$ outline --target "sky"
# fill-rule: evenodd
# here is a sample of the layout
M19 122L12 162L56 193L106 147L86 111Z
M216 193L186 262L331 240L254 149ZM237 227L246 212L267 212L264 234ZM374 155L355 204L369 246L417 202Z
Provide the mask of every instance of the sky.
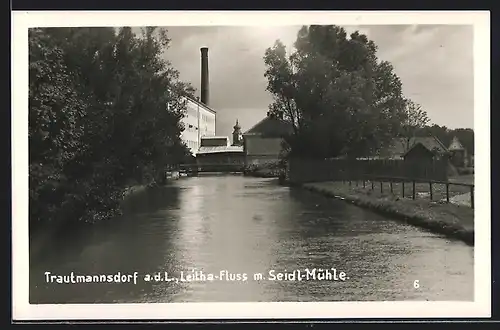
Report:
M230 136L237 118L243 131L248 130L265 116L272 99L270 94L266 91L267 81L264 76L265 66L263 60L265 50L273 45L275 40L280 39L291 50L300 26L237 26L195 26L189 27L177 26L167 28L171 44L163 56L180 72L180 79L193 85L199 97L201 62L200 47L209 47L210 106L217 111L216 135ZM432 123L451 128L473 128L474 105L473 88L473 27L465 25L365 25L361 26L344 26L348 33L358 30L378 45L378 58L392 63L395 72L401 79L405 96L420 104L427 113Z

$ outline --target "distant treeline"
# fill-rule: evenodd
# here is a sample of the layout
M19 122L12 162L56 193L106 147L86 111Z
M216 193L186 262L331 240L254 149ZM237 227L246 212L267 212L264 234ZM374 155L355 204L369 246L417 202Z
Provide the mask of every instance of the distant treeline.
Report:
M183 129L181 122L185 106L180 95L192 95L192 88L178 80L178 72L161 58L162 51L168 46L169 40L163 31L152 28L144 29L142 35L135 35L130 28L36 28L29 31L29 204L31 229L53 223L93 222L108 218L116 213L125 187L134 184L149 184L161 176L165 164L177 162L190 153L179 137Z

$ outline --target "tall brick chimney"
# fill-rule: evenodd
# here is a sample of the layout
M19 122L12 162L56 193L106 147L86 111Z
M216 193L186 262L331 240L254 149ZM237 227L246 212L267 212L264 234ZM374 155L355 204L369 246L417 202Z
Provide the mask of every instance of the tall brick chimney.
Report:
M201 102L208 106L209 104L209 78L208 57L208 49L207 47L203 47L199 50L201 50Z

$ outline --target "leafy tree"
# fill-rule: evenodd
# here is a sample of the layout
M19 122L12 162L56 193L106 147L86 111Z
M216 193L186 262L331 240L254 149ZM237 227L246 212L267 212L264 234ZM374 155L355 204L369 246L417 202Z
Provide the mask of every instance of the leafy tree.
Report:
M178 80L178 72L161 55L170 43L165 30L152 28L143 29L141 35L135 35L130 28L44 28L29 30L30 89L29 102L30 185L30 221L32 225L49 221L67 222L78 220L90 222L108 218L117 212L124 188L132 183L153 183L163 171L165 164L179 162L188 152L180 137L183 128L181 122L185 109L185 96L191 96L194 89Z
M420 105L410 100L406 100L406 103L404 107L404 111L400 113L401 117L400 135L403 137L403 142L405 150L408 150L410 147L410 142L412 138L416 137L418 132L424 128L428 124L429 120L426 111L422 109Z
M264 58L266 69L265 76L268 80L267 90L273 95L273 102L269 108L271 113L286 120L292 125L294 133L288 139L292 154L303 157L334 157L344 155L360 155L375 151L387 143L398 130L400 115L404 102L399 78L394 74L392 66L387 62L379 62L376 56L377 46L364 35L355 32L348 38L345 29L335 26L304 26L299 30L293 53L287 55L285 45L278 40L273 47L267 49Z

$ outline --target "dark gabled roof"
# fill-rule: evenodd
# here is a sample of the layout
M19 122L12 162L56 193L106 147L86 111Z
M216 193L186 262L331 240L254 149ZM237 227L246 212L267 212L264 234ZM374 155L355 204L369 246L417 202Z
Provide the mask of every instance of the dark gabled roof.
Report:
M432 155L433 155L433 151L431 150L422 143L421 142L417 142L411 146L402 156L403 158L407 156L408 154L412 152L416 149L418 148L422 149L428 153Z
M413 146L419 143L421 144L430 151L436 150L439 153L447 153L448 149L438 138L433 136L427 137L413 137L409 139L409 141L405 138L394 138L390 146L385 149L380 151L379 156L395 158L404 156L406 152L410 150ZM407 151L407 149L407 143L409 147Z
M253 134L266 136L271 137L278 137L290 134L294 131L290 123L281 119L269 116L267 116L243 134L244 135L253 135Z

